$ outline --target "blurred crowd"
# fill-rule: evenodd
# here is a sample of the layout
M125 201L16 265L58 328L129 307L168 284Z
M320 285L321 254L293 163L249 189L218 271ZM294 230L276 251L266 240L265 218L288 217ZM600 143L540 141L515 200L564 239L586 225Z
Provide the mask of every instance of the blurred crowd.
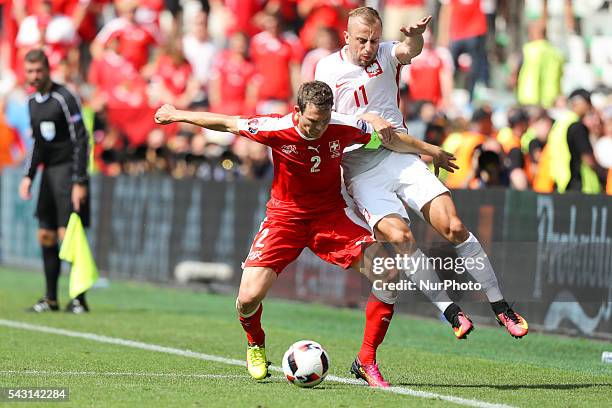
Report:
M271 158L266 147L230 134L208 131L188 125L155 126L152 113L163 103L171 103L180 109L203 110L235 115L290 112L299 83L313 79L317 61L343 46L348 11L363 5L375 6L382 14L385 40L403 40L400 28L430 14L435 17L425 35L424 51L400 74L400 104L410 134L446 148L457 156L461 171L441 176L449 187L479 189L499 186L548 192L570 190L612 194L612 27L606 23L612 15L610 1L534 0L87 0L0 0L0 167L20 162L31 144L26 101L29 88L23 81L23 57L29 49L43 46L49 57L53 80L66 84L82 98L84 119L93 139L92 170L111 176L122 174L165 173L177 178L196 177L207 180L262 179L272 176Z

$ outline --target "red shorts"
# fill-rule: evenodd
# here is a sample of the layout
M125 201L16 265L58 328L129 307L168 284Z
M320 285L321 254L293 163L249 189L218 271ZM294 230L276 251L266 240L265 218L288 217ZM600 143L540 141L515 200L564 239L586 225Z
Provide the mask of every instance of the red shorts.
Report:
M263 222L258 233L255 238L243 267L271 267L278 275L290 263L298 257L303 249L307 247L323 260L346 269L360 258L366 245L375 241L369 230L353 221L346 213L351 214L352 210L347 208L317 218L305 219L291 219L275 216L267 217ZM356 221L358 216L351 215Z

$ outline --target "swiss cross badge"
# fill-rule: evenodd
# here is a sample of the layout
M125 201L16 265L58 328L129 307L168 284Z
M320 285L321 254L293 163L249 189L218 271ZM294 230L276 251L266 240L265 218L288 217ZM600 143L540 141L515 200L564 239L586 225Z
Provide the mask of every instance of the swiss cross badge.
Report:
M331 158L335 158L340 157L340 145L339 140L334 140L330 142L329 141L330 154Z

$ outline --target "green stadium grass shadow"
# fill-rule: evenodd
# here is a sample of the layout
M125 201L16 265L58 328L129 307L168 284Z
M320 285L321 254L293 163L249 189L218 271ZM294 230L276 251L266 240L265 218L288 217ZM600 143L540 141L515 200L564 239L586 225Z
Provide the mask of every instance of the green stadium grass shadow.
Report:
M406 382L402 383L394 383L393 385L399 386L416 387L467 388L491 388L501 390L539 389L562 390L572 390L599 387L612 387L612 383L590 383L568 384L510 384L504 385L482 384L448 384L416 383L411 383Z

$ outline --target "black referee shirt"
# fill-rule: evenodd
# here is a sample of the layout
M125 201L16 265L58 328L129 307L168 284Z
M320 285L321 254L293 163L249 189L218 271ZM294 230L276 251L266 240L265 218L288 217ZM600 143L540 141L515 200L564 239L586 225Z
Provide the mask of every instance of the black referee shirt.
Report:
M571 190L582 191L582 178L581 174L582 154L593 154L592 147L589 138L589 128L581 122L575 122L568 127L567 134L567 142L571 158L570 159L570 166L571 178L567 188Z
M30 97L28 103L32 133L34 140L32 152L26 163L27 177L34 178L38 165L52 166L65 163L72 163L72 181L77 184L87 180L88 141L88 136L83 122L79 99L65 87L53 82L48 94L42 95L38 92Z

